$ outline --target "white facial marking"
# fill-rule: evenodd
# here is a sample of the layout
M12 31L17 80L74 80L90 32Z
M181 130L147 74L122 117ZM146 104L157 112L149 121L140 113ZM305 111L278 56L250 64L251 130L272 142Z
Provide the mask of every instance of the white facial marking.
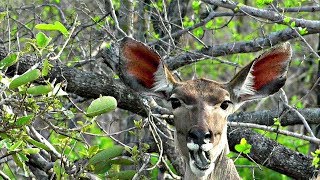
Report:
M205 143L207 144L203 144L202 143L201 148L203 151L208 151L212 149L213 149L213 144L211 143Z
M190 143L187 143L187 148L188 146L189 150L195 151L199 150L199 145L194 143L192 140Z

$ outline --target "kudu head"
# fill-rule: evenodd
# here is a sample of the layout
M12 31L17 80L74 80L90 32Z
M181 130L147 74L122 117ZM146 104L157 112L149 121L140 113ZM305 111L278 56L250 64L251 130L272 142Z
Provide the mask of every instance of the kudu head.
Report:
M227 117L235 111L243 102L265 97L278 91L285 83L288 66L291 58L291 48L289 42L275 47L264 53L242 69L228 83L222 83L206 79L199 79L184 81L178 81L169 70L163 62L158 54L147 46L130 38L125 38L121 41L120 50L120 63L119 67L120 75L126 84L138 91L152 92L157 92L171 102L174 116L174 123L176 130L176 138L178 147L187 163L187 167L195 176L200 177L207 176L214 170L215 165L225 149L228 150L227 133Z

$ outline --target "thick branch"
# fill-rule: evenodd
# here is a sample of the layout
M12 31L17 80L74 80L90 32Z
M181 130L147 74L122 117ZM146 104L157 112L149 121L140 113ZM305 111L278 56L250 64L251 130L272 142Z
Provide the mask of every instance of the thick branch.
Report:
M305 27L309 30L319 30L320 26L320 21L302 19L294 18L290 17L290 22L288 22L286 22L285 17L284 15L274 11L261 9L256 8L241 4L232 3L228 1L214 0L204 0L204 2L214 5L222 7L233 10L239 9L239 11L240 11L251 16L261 18L277 23L286 25L291 23L292 22L295 22L295 26L297 27L301 27L305 28Z
M67 92L76 94L83 97L90 98L96 98L102 95L107 95L112 96L116 98L118 102L118 107L124 109L129 110L135 113L145 116L146 112L144 111L141 99L135 92L127 87L119 80L117 80L112 77L102 75L92 72L83 71L72 67L68 67L58 62L52 62L54 66L51 71L49 77L51 79L56 79L56 82L67 82L66 90ZM35 64L40 61L34 56L28 55L19 58L19 66L18 73L21 74L29 69Z
M315 175L316 170L311 164L312 158L296 152L289 149L263 136L248 129L236 128L238 129L229 129L228 134L228 140L231 151L235 151L234 146L240 142L241 138L245 138L252 146L251 151L249 155L254 161L265 166L269 168L296 179L311 179Z
M279 117L279 113L275 110L262 110L264 111L246 112L242 112L235 114L229 116L228 120L232 122L238 122L253 123L257 124L270 126L274 124L274 118L278 118ZM308 108L304 109L298 110L305 118L309 124L319 124L320 122L320 109L318 108ZM281 118L281 125L284 126L300 124L302 124L301 120L294 114L296 113L291 113L290 109L289 112L285 113Z
M170 69L176 69L185 65L193 63L207 56L214 57L229 55L240 53L256 52L261 50L292 39L296 38L300 36L294 29L288 28L281 31L273 32L266 36L249 41L242 41L231 43L227 43L208 47L198 51L188 52L178 55L174 57L170 57L165 61ZM320 32L320 26L319 29L310 31L306 34L314 34Z

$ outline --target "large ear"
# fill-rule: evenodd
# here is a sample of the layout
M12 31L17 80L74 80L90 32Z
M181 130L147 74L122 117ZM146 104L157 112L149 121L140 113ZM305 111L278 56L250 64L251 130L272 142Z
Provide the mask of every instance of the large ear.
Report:
M120 45L119 53L120 57L119 67L118 69L120 77L125 83L133 89L140 92L152 92L150 91L159 92L163 92L167 93L171 91L176 82L171 73L162 61L158 53L146 45L131 38L126 37L121 40Z
M290 63L292 54L290 43L287 42L280 45L274 47L264 53L242 69L241 71L237 73L231 81L227 84L231 95L232 100L237 103L243 102L247 100L251 100L265 97L272 94L276 92L285 84L288 67Z

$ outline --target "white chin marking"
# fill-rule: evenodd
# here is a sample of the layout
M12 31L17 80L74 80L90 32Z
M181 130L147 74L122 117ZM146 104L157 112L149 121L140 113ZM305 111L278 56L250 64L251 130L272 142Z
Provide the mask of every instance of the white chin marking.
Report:
M215 165L214 163L210 163L209 168L205 170L202 170L198 168L195 164L195 161L191 159L189 161L189 165L191 170L197 177L201 177L208 176L214 169L214 165Z

